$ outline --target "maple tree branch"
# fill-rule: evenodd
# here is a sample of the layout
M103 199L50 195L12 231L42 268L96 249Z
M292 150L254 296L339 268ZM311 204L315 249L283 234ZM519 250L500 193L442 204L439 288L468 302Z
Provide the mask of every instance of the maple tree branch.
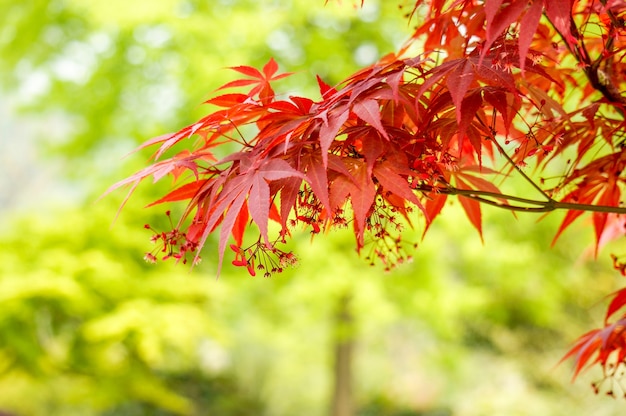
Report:
M576 48L571 46L565 34L560 31L554 23L550 20L546 13L546 17L552 26L564 42L567 48L570 52L581 65L586 76L593 88L602 94L608 101L614 105L619 113L624 117L624 107L626 107L626 98L622 96L619 90L611 79L610 75L600 68L600 65L604 59L602 53L592 62L582 37L572 17L570 17L570 30L577 42ZM612 40L609 34L605 47L612 48ZM611 14L610 18L613 25L617 23L615 16ZM600 2L606 6L606 2ZM615 26L610 26L612 30Z
M598 212L620 214L626 214L626 207L586 204L563 202L552 199L545 201L536 200L517 196L480 190L459 189L451 186L443 187L439 187L427 185L421 185L415 188L419 191L436 193L450 195L457 195L469 198L485 204L512 211L535 212L535 213L550 212L556 210L571 210L589 212ZM532 206L513 205L503 202L492 200L497 199L522 203L527 204Z

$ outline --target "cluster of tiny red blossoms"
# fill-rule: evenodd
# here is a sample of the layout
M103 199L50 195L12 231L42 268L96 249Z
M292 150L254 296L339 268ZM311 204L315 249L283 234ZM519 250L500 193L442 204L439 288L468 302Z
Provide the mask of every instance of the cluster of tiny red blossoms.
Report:
M370 248L366 258L373 267L376 261L380 261L385 267L385 271L389 271L393 266L412 261L412 256L408 255L405 249L405 243L402 239L402 231L404 231L406 219L402 220L402 215L397 210L397 208L387 203L381 196L377 196L370 215L367 219L365 228L366 234L365 246ZM412 207L406 207L406 215L412 212ZM417 244L411 244L414 249Z
M283 272L286 267L295 266L298 262L297 258L293 252L286 252L277 248L275 244L267 244L259 240L247 248L243 248L233 244L229 246L235 253L235 258L232 262L233 266L246 267L250 275L254 277L258 271L262 273L265 278L270 277L274 274Z
M370 249L366 258L372 266L379 261L385 266L385 270L390 270L393 266L412 261L412 257L406 253L401 235L405 227L405 221L395 207L385 201L383 197L379 195L376 200L366 221L364 246ZM294 229L299 223L311 228L311 234L318 234L324 226L324 220L325 214L321 203L308 186L299 191L297 202L297 216L288 223ZM327 224L332 228L346 228L353 220L343 208L336 208ZM406 213L412 212L412 207L405 207ZM243 266L243 256L239 263Z
M152 251L145 254L144 259L150 263L156 263L157 259L166 260L173 258L186 264L190 256L194 265L200 261L200 257L195 254L198 247L198 243L194 241L189 240L186 233L180 231L179 227L174 227L171 218L171 213L168 209L166 215L170 221L171 231L165 232L159 232L147 223L144 227L154 233L150 240L157 245Z
M311 226L313 235L321 232L323 207L321 203L309 186L304 188L299 191L296 203L296 207L297 215L295 219L290 220L289 225L295 228L299 222L301 222L306 225Z

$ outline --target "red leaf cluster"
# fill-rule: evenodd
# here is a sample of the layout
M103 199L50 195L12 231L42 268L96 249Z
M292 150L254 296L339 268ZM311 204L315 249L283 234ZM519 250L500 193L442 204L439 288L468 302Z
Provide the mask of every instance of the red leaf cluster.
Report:
M621 289L613 294L605 318L604 327L592 330L580 337L561 361L571 358L575 359L574 378L586 367L598 363L603 369L603 378L598 382L593 383L594 391L598 393L607 385L607 394L615 395L612 379L623 377L623 368L626 364L626 314L622 314L619 319L609 323L611 317L626 305L626 289ZM626 390L621 393L626 397Z
M623 110L623 97L609 94L621 85L616 76L626 70L615 58L624 53L624 29L615 25L616 19L623 19L624 7L611 3L602 7L584 2L561 1L432 1L417 1L414 7L429 11L403 49L354 74L335 88L318 79L321 97L318 102L304 97L277 98L272 84L289 74L278 74L278 64L272 59L260 70L245 65L231 68L245 77L233 80L219 89L249 88L245 91L219 95L206 102L218 108L199 121L175 133L154 138L142 146L160 145L154 157L160 160L176 143L196 137L184 152L159 161L116 185L134 184L151 175L156 181L169 173L178 179L185 170L193 174L188 181L154 203L189 201L179 226L189 217L194 228L191 237L201 250L208 236L219 227L219 264L230 236L241 247L246 229L252 222L259 229L260 239L268 248L289 235L291 226L299 224L314 231L352 224L359 250L364 246L366 233L396 241L382 244L399 254L399 234L374 231L371 217L382 210L385 218L405 217L415 206L425 215L427 228L441 211L448 194L461 194L460 202L472 224L481 232L481 203L517 208L508 203L524 199L502 195L490 177L502 177L527 165L532 157L541 169L564 155L575 155L558 183L549 188L536 186L549 205L559 193L564 204L619 206L625 157L622 152L624 120L613 116ZM593 218L598 244L611 226L608 212L595 212ZM570 111L563 106L567 89L575 86L587 104ZM241 149L217 161L212 148L228 143L238 143ZM577 21L596 18L607 34L599 37ZM585 70L580 74L559 63L571 54ZM556 237L584 211L569 210ZM274 238L269 235L269 219L275 220L283 229ZM407 54L416 43L428 51L419 55ZM590 160L587 156L591 150L602 155ZM504 156L507 163L498 168L497 161ZM383 252L374 252L387 262Z
M626 125L624 120L626 75L626 4L622 1L536 0L417 0L408 16L416 20L418 26L398 53L388 55L332 87L317 77L321 98L283 97L274 92L274 82L284 77L273 58L260 70L245 65L231 68L243 77L225 84L220 90L238 88L206 101L216 108L199 121L176 132L150 140L144 146L158 146L154 164L112 187L138 183L151 175L155 181L169 174L184 183L154 203L188 201L176 229L185 231L185 242L199 252L212 232L219 235L219 268L230 240L236 257L232 264L246 267L253 276L260 269L267 275L295 262L295 256L276 247L290 236L293 229L300 226L314 234L335 228L352 227L358 251L370 244L368 257L389 266L408 259L402 240L402 227L412 224L410 213L418 210L425 220L425 231L441 212L449 195L459 195L461 205L473 226L482 234L481 205L487 204L512 210L532 212L568 210L554 240L585 211L591 211L597 246L625 233L621 195L624 184ZM568 356L577 357L576 373L589 361L589 353L598 350L601 364L611 351L621 351L621 320L602 331L587 334ZM510 195L499 191L508 176L519 176L535 189L536 197ZM228 156L218 160L213 150L224 145L239 147ZM189 150L163 159L181 140ZM252 227L258 234L247 244L246 230ZM555 179L542 179L543 171ZM528 173L531 163L536 172Z

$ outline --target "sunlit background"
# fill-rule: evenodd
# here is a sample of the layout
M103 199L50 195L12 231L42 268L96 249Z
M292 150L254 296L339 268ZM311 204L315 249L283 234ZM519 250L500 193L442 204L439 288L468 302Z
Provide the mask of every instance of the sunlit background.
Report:
M97 199L110 185L145 166L151 151L128 154L145 139L181 128L208 111L201 103L235 75L225 68L235 65L260 66L273 56L283 70L295 73L275 87L280 93L318 97L315 74L334 85L359 68L396 49L411 29L396 1L366 0L364 8L354 8L351 1L325 3L321 0L29 0L0 0L0 357L0 410L12 415L273 415L331 415L336 385L346 381L335 372L337 350L350 351L347 358L353 415L421 416L560 415L615 415L626 403L593 395L590 383L602 377L595 368L571 384L571 363L557 364L577 336L601 323L605 295L621 284L604 251L595 262L587 249L593 238L583 220L550 249L560 218L559 214L542 219L485 208L484 245L456 204L449 205L422 242L420 220L405 238L419 243L412 262L387 273L358 257L350 234L297 235L292 246L299 257L299 266L271 278L251 277L243 270L227 267L216 280L216 242L209 242L200 267L144 263L143 254L151 249L146 223L159 224L167 207L143 208L166 189L167 184L141 186L114 223L124 191Z

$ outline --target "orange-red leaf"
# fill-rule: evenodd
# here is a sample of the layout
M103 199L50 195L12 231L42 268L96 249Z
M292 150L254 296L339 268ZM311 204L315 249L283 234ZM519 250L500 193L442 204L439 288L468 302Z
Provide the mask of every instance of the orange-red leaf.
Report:
M469 127L483 103L482 95L479 89L462 99L463 110L458 127L458 133L461 144ZM480 136L478 139L474 139L475 135L469 135L470 142L475 150L479 161L480 162L482 154L481 151L481 145Z
M337 92L337 90L324 82L318 74L316 77L320 92L321 95L323 99L325 99L331 96L335 93Z
M329 113L324 114L326 118L321 117L323 121L319 134L320 145L322 154L322 160L325 167L328 163L328 151L332 143L335 139L344 123L347 121L349 115L347 106L342 106Z
M389 140L389 138L381 122L380 108L378 102L372 99L368 99L363 101L356 101L353 106L352 111L362 120L368 123L376 129L383 137Z
M317 153L311 153L303 156L303 161L305 168L307 182L309 183L313 192L327 210L331 209L329 200L328 181L327 169L323 163L321 154Z
M392 164L383 162L378 164L374 167L373 174L374 176L382 186L384 190L388 191L417 206L424 212L424 208L415 194L410 188L406 179L396 173L396 170Z
M490 47L493 43L512 23L518 19L528 3L528 0L515 0L509 3L505 6L501 8L502 0L486 0L485 5L485 12L487 20L486 29L486 42L483 51L483 57L487 53Z
M518 45L519 45L520 68L523 73L524 70L528 51L534 35L535 35L542 14L543 6L543 0L533 0L530 6L523 17L520 22L520 28Z
M575 49L577 43L576 36L572 31L571 18L571 13L573 4L573 0L544 0L546 12L548 17L556 29L561 34L572 49Z
M185 184L178 188L177 188L158 200L151 203L147 205L148 207L167 202L181 201L182 200L190 199L196 196L201 189L210 181L208 180L200 180Z
M472 224L477 230L482 240L483 237L482 232L482 215L480 206L479 202L471 198L460 195L459 200L468 218ZM460 189L470 190L472 188L457 175L456 180L457 187Z
M269 244L268 231L268 220L270 216L270 189L268 183L270 181L292 177L304 177L301 173L292 168L286 161L279 159L273 159L266 161L256 172L249 174L249 182L250 186L249 190L248 207L251 216L253 220L257 225L265 242Z
M607 324L609 319L620 309L626 304L626 287L612 294L613 298L608 307L605 317L605 324Z
M248 97L246 94L234 93L230 94L225 94L214 97L204 102L209 104L213 104L217 106L229 108L237 104L243 103Z
M241 247L243 243L243 239L245 231L248 225L249 217L249 212L245 204L242 207L242 208L238 214L232 230L232 234L237 246Z
M462 60L460 64L447 78L447 85L454 104L456 108L455 112L457 123L461 127L463 118L463 102L467 92L474 79L474 70L472 64L467 60Z

